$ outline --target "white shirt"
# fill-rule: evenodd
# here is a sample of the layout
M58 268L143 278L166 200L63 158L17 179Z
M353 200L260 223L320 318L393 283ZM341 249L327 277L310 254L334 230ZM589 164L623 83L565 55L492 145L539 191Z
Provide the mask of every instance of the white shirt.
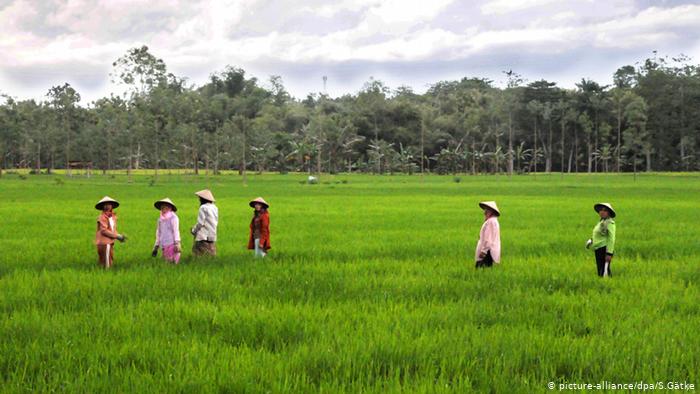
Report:
M193 229L193 232L195 236L195 241L206 241L215 242L218 222L218 208L212 203L208 203L200 205L197 222Z
M479 256L480 252L485 254L490 251L491 256L495 263L499 263L500 261L501 250L500 233L500 228L499 223L496 217L493 216L483 222L480 232L480 238L475 251L475 260L478 261L480 260Z

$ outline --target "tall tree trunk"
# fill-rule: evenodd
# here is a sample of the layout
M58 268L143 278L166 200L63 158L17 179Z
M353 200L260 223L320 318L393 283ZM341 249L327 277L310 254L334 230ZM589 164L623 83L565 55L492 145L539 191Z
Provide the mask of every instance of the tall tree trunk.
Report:
M197 143L195 131L193 127L191 134L192 159L193 163L194 173L195 175L199 175L199 160L197 147L196 143Z
M67 133L66 143L65 160L67 175L70 176L72 175L70 165L70 152L71 138L71 134L68 123L64 118L64 127Z
M41 174L41 144L39 141L37 150L36 167L36 172L37 174Z
M240 121L241 125L240 124L242 134L242 138L243 142L242 147L242 161L240 167L240 168L242 172L242 181L244 186L247 185L246 162L246 150L247 152L246 143L247 145L246 137L246 133L244 121Z
M577 133L578 129L576 126L574 129L574 169L575 173L579 173L578 162L578 138Z
M424 175L424 156L425 158L424 149L424 143L425 125L425 121L422 117L421 122L421 139L420 143L421 155L420 159L421 173L421 181L425 180L424 179L423 177Z
M538 161L537 152L538 154L537 147L537 115L535 115L534 122L534 151L533 156L534 172L535 176L537 172L537 159Z
M621 165L621 136L622 114L622 106L621 101L618 106L617 117L617 145L616 149L617 151L616 156L617 154L616 172L620 173Z
M508 145L508 173L511 177L513 173L513 126L512 124L513 120L512 109L509 108L509 122Z
M646 172L650 172L652 171L651 156L651 150L649 149L647 149L645 153L646 157Z
M591 132L587 133L587 156L588 154L587 161L587 172L590 174L592 171L592 166L593 162L592 157L593 157L592 153L592 149Z
M155 130L155 160L154 173L155 181L159 180L158 179L159 161L160 163L159 150L159 130L160 126L157 117L154 122Z
M132 177L133 157L133 143L131 135L129 137L128 164L127 171L128 180L129 184L133 181Z
M561 124L561 165L560 169L562 176L564 172L565 150L565 141L566 121L564 111L562 111Z
M546 169L546 173L550 173L552 169L552 142L553 138L552 131L552 123L551 118L550 116L549 125L548 146L547 154Z

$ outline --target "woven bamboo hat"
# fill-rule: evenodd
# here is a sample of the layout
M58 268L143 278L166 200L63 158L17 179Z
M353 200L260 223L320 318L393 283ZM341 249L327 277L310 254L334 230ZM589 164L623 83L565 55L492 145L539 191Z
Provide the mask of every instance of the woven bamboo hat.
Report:
M214 196L213 195L209 189L205 189L195 193L195 195L199 196L201 198L211 202L215 202Z
M256 203L263 204L266 209L269 208L269 204L261 197L259 197L255 199L251 201L250 201L249 205L252 207L254 207Z
M154 203L155 208L159 210L160 210L162 205L165 204L166 204L170 205L173 212L177 212L177 208L173 202L168 198L164 198Z
M103 205L108 202L112 204L113 208L117 208L120 205L118 201L115 200L108 196L104 196L94 207L98 210L102 210Z
M599 212L602 208L606 208L610 213L610 217L615 218L616 214L610 203L598 203L594 205L594 211Z
M487 208L492 210L495 212L496 216L500 216L500 212L495 201L483 201L485 202L480 202L479 205L482 209L487 209Z

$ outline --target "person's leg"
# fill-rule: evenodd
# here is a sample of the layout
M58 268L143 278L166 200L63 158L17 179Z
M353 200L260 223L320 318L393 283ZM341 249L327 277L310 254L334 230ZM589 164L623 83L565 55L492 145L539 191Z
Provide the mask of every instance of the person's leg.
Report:
M488 251L483 261L486 267L492 267L494 261L491 255L490 251Z
M107 264L106 256L106 246L104 245L98 245L96 246L98 258L98 265L104 268L106 268Z
M489 250L483 259L477 261L475 267L475 268L479 268L492 267L493 263L493 260Z
M263 250L260 246L260 239L254 239L255 247L255 257L264 257L265 255L264 251Z
M595 250L595 255L597 268L597 272L598 276L604 276L605 270L605 248L600 248Z
M111 245L106 245L107 247L106 260L107 258L107 267L105 268L111 268L113 264L114 258L114 256L113 245L109 244Z
M604 248L600 248L604 251L602 253L603 255L602 260L603 258L604 269L603 276L611 276L610 265L611 264L606 261L607 253L607 249L606 247L602 247Z
M166 261L177 264L179 263L180 255L180 253L176 253L175 250L175 244L174 244L163 247L163 257Z
M202 241L195 241L194 243L193 241L192 252L193 256L197 257L201 255L201 247L200 242Z

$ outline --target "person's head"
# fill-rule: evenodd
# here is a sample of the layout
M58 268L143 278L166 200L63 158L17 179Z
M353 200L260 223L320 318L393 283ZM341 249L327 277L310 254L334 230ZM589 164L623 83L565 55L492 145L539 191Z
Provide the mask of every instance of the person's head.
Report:
M598 210L598 211L600 218L605 219L607 219L609 216L610 218L610 212L607 207L603 207Z
M105 212L111 212L113 209L113 204L110 202L106 202L102 204L102 211Z
M496 212L489 208L485 208L484 211L484 215L485 219L492 218L490 217L496 216Z
M200 205L202 205L212 202L201 197L199 197Z
M163 203L161 204L160 205L160 210L162 214L167 214L167 213L172 211L172 207L168 204Z
M258 212L262 211L264 207L261 203L255 203L254 206L255 211Z

